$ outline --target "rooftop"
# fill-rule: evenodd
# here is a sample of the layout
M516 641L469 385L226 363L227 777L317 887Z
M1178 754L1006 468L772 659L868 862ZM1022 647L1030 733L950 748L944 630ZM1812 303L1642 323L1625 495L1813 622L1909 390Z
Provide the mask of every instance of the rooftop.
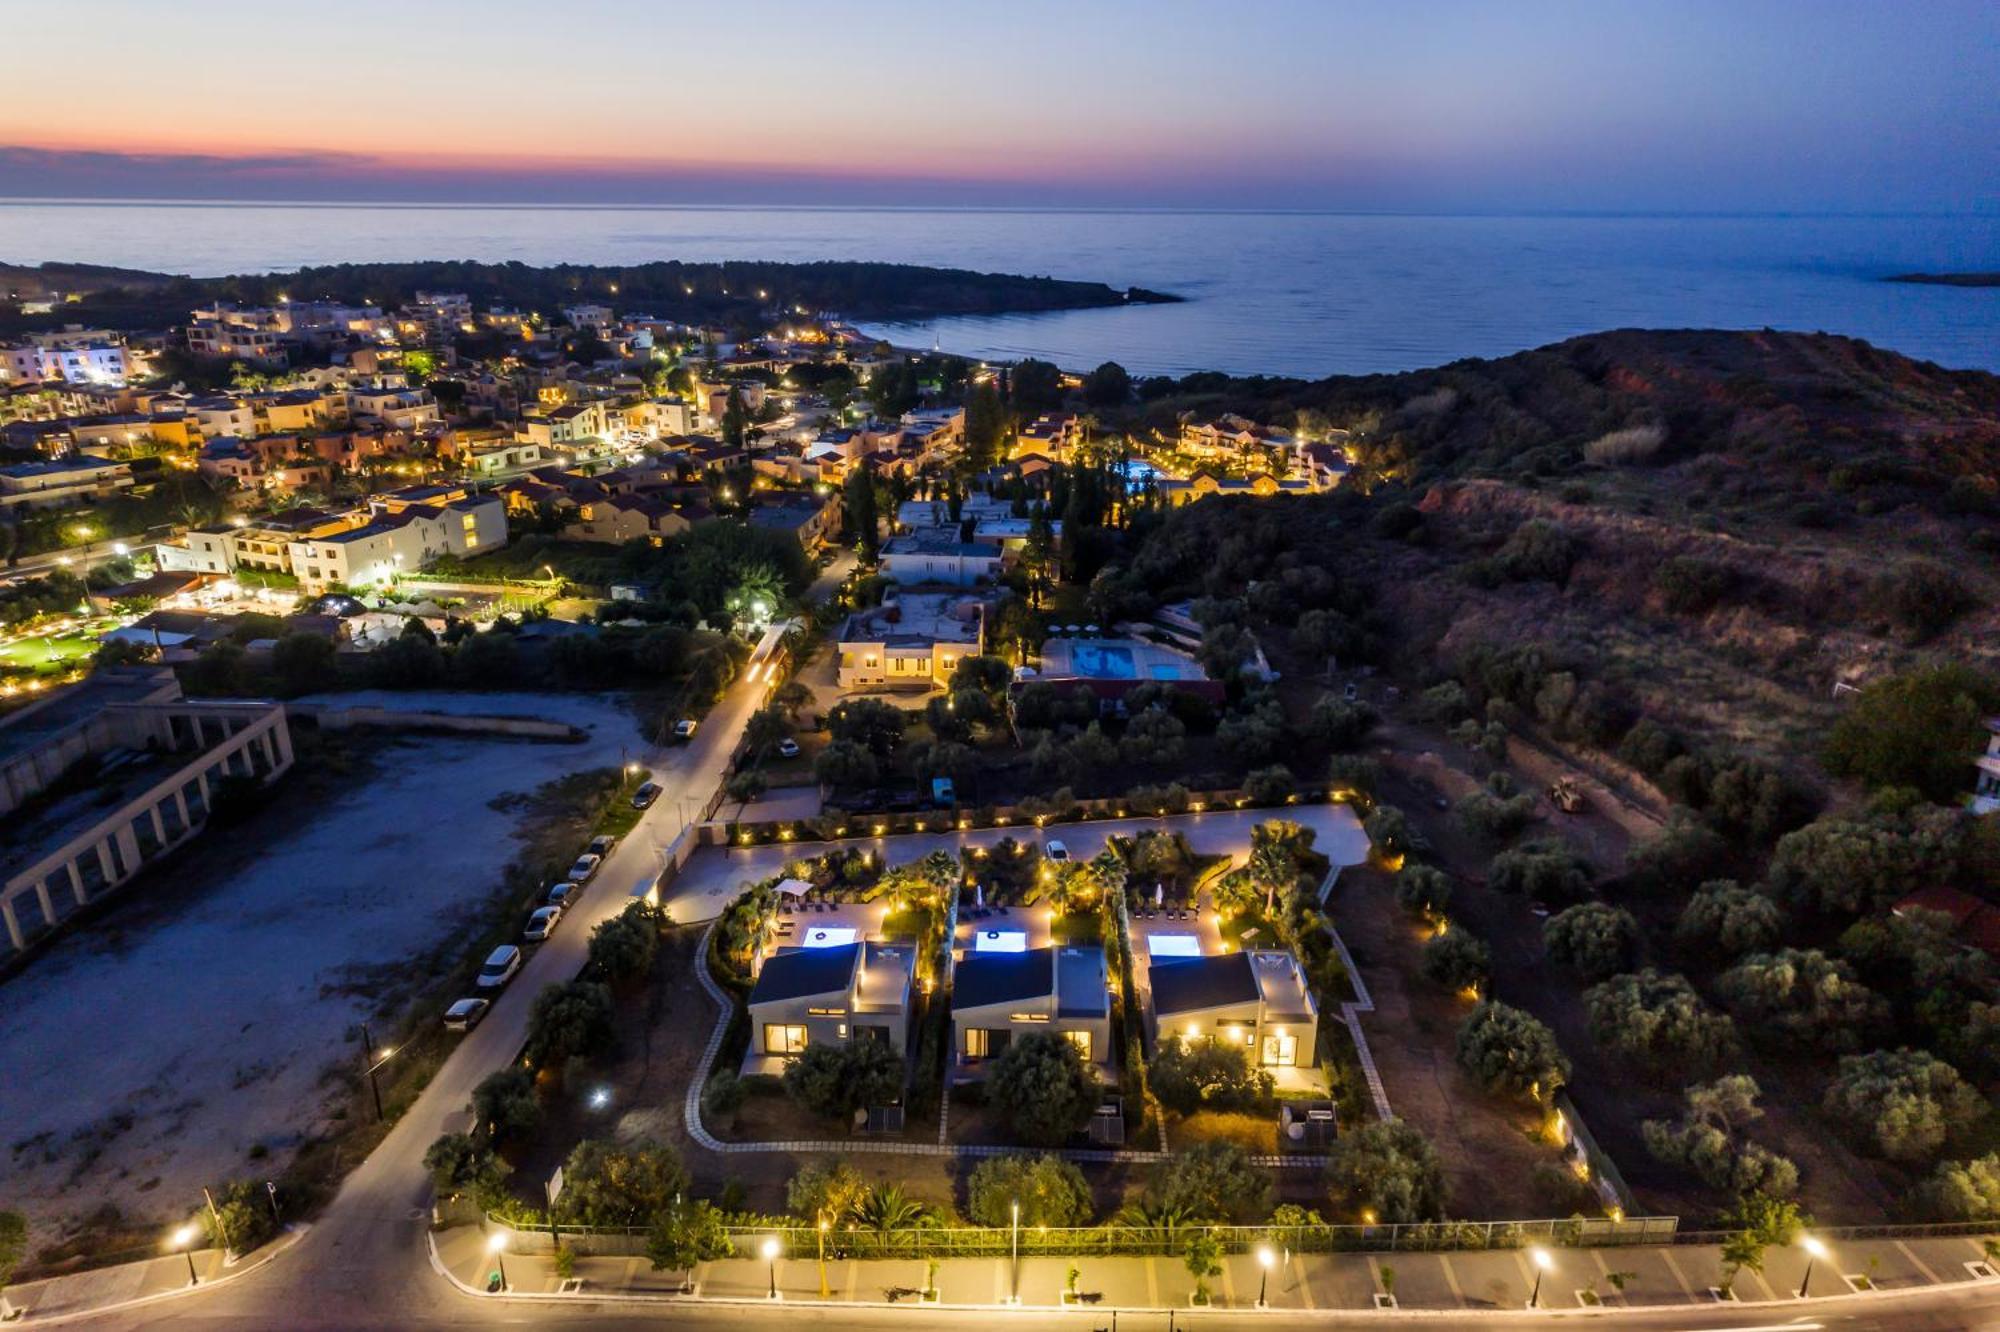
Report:
M979 642L984 604L977 598L955 593L906 593L896 599L850 615L840 630L840 642L951 642L972 644Z

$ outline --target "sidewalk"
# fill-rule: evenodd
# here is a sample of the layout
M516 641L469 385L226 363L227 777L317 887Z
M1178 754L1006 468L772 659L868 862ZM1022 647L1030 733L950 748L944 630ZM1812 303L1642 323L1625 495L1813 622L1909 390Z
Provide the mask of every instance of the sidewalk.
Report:
M6 1288L7 1301L35 1324L167 1299L226 1283L257 1269L284 1252L306 1234L310 1226L296 1225L272 1242L233 1263L226 1263L224 1251L211 1248L169 1253L145 1260L12 1285ZM190 1258L198 1282L190 1281Z
M1403 1309L1445 1311L1522 1309L1534 1284L1535 1269L1524 1249L1475 1252L1275 1255L1264 1297L1272 1311L1365 1310L1390 1286ZM1712 1305L1708 1288L1720 1280L1720 1255L1714 1246L1557 1250L1542 1285L1540 1306L1551 1310L1584 1306L1592 1289L1607 1307ZM1965 1265L1982 1257L1978 1240L1948 1238L1844 1243L1813 1269L1810 1292L1816 1296L1846 1295L1870 1287L1893 1291L1974 1279ZM1103 1311L1187 1308L1194 1283L1177 1256L1079 1257L1077 1289ZM824 1265L829 1303L917 1305L928 1267L921 1259L850 1261L832 1258ZM585 1296L681 1299L679 1272L655 1272L644 1256L578 1256L574 1270ZM936 1279L942 1304L983 1307L1003 1305L1014 1290L1013 1264L1005 1256L941 1259ZM481 1229L467 1225L432 1235L437 1264L453 1281L481 1293L497 1268ZM773 1268L758 1256L746 1255L699 1266L695 1272L697 1299L768 1299ZM1762 1275L1745 1272L1735 1282L1737 1300L1794 1302L1807 1260L1798 1249L1772 1249ZM1215 1308L1254 1309L1264 1273L1255 1254L1225 1256L1222 1274L1210 1281ZM1058 1307L1071 1259L1036 1257L1020 1261L1018 1295L1023 1307ZM550 1254L502 1253L510 1295L563 1298ZM820 1265L812 1252L779 1257L774 1275L782 1299L820 1303ZM1623 1274L1623 1293L1609 1277Z

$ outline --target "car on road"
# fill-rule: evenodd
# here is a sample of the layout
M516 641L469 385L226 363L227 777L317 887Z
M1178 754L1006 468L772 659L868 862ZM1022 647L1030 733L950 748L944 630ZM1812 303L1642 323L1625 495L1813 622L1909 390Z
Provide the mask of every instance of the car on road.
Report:
M582 884L567 879L558 882L550 887L545 897L545 905L557 905L566 907L575 901L582 889Z
M672 733L677 740L687 741L695 735L699 724L697 720L684 718L675 723Z
M801 748L795 739L787 737L778 742L776 749L777 754L782 758L789 759L798 757L801 752Z
M645 809L655 802L661 793L661 788L656 782L648 780L641 783L631 798L631 804L636 809Z
M520 968L522 961L522 952L517 946L509 944L497 947L490 953L476 979L476 987L483 989L495 989L505 985Z
M601 858L609 854L617 840L614 836L606 834L594 837L586 847L586 851Z
M531 942L546 940L554 931L564 913L564 907L560 905L548 905L536 909L531 915L523 935L524 939Z
M1058 839L1049 839L1046 844L1044 854L1046 859L1054 863L1067 863L1070 859L1070 853L1065 843Z
M597 871L603 859L601 855L593 852L587 852L579 857L566 872L565 877L579 884L587 882Z
M468 1032L478 1025L490 1008L490 1000L476 998L464 998L454 1002L447 1010L444 1016L444 1026L447 1031Z

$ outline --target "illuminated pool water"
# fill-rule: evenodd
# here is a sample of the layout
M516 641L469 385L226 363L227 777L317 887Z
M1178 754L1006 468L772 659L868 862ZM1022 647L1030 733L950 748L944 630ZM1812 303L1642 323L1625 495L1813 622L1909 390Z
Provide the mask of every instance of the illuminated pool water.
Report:
M974 939L975 952L1018 953L1026 950L1027 936L1026 931L1014 930L986 930L976 932Z
M1149 956L1152 961L1198 958L1202 955L1199 939L1194 934L1176 933L1151 933L1146 936Z
M843 946L855 942L858 936L857 929L848 927L816 927L806 931L802 938L802 946L808 948L823 948Z

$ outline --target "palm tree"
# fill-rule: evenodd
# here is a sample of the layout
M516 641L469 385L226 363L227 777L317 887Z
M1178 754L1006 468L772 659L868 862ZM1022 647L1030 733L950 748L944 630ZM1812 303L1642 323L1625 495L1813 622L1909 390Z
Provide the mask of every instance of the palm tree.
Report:
M907 1197L900 1184L890 1183L871 1189L854 1210L855 1223L860 1227L884 1233L922 1226L931 1219L928 1206Z

